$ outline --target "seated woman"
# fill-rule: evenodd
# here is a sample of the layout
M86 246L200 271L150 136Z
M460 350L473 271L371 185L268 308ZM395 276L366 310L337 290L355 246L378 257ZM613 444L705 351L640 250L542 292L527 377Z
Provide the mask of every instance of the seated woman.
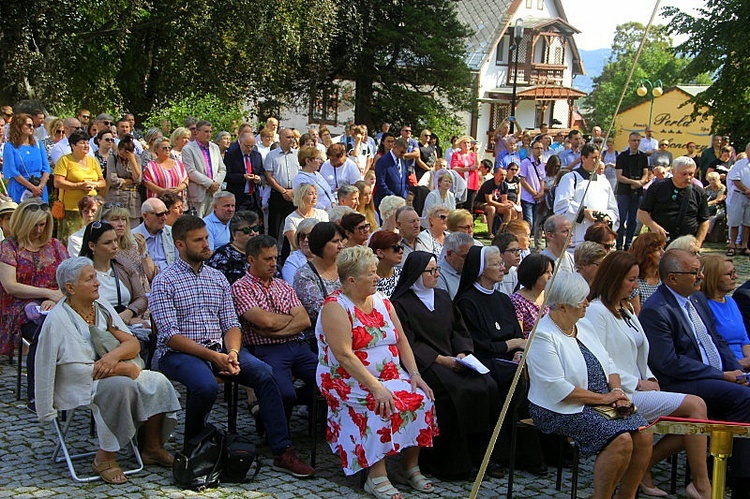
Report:
M431 208L437 205L445 207L448 212L452 211L456 209L456 199L454 194L451 190L453 186L453 177L450 170L444 169L438 169L434 174L437 180L437 187L429 192L425 200L422 216L426 218L430 212Z
M512 295L516 289L518 284L517 268L521 262L520 254L522 250L519 244L518 239L513 233L505 232L496 235L492 240L492 245L498 247L503 261L504 270L501 282L497 283L495 288L508 296Z
M622 387L638 409L639 413L650 422L661 416L672 416L699 419L707 419L706 405L699 396L661 391L658 382L648 366L649 342L629 300L633 290L637 288L639 271L636 258L625 251L616 251L607 256L600 267L588 297L591 302L585 314L600 342L614 363L615 371L619 373ZM666 435L659 440L653 449L650 467L683 448L687 449L687 456L694 481L687 487L686 494L689 498L710 498L711 491L706 464L707 441L705 436ZM668 495L653 484L650 474L647 470L642 480L641 491L647 495L662 497Z
M312 228L320 222L316 219L304 219L299 225L295 234L295 243L298 249L290 254L284 262L281 272L282 277L289 285L293 284L294 276L298 268L304 265L312 259L313 255L310 250L308 238Z
M420 373L434 391L436 410L439 415L440 435L434 440L434 447L421 453L420 461L429 472L446 479L471 479L473 468L479 467L500 408L500 401L496 383L490 377L464 367L456 360L473 353L473 342L460 315L455 312L448 292L436 288L439 271L435 255L421 251L413 251L407 258L397 287L391 299L414 353Z
M248 241L259 234L260 230L258 223L259 217L255 212L249 210L236 212L228 224L232 238L230 242L216 249L206 264L222 272L230 284L236 281L245 275L248 265L245 250Z
M591 323L583 319L588 303L589 288L582 276L571 272L566 278L550 281L545 292L550 313L541 319L537 327L533 346L527 356L530 384L529 395L529 411L537 428L546 433L562 435L576 440L582 457L595 455L593 499L611 499L619 483L619 488L615 498L622 499L634 497L651 456L652 435L638 430L648 422L638 413L619 419L609 419L595 410L594 406L610 406L626 414L630 412L631 403L622 386L614 365L598 338Z
M112 225L118 237L118 257L136 271L145 292L150 292L150 283L158 272L158 269L149 255L145 239L141 234L131 232L129 221L129 211L117 203L105 203L100 212L99 216L100 220L108 222Z
M185 210L185 203L178 195L171 192L164 192L157 197L165 204L168 211L167 218L165 224L171 227L175 223L176 219L183 215Z
M433 484L421 473L418 463L420 447L430 447L437 432L432 391L420 375L413 353L391 303L377 292L375 287L377 260L369 248L358 246L342 250L337 260L338 273L343 287L327 298L316 324L316 335L319 347L318 385L329 406L327 439L333 452L340 456L344 473L349 476L369 466L370 470L364 487L367 492L379 498L399 499L401 495L388 479L385 463L385 456L402 453L402 465L411 486L418 491L433 492Z
M654 293L661 283L658 269L661 258L665 251L666 240L663 235L652 232L647 232L636 237L633 241L629 250L629 253L636 257L639 268L638 287L631 299L636 315L640 314L642 304Z
M96 196L84 196L78 203L78 208L85 225L69 236L67 246L68 254L74 256L78 256L81 250L83 237L86 227L90 222L94 221L101 207L105 203L103 198Z
M601 263L608 252L600 245L592 241L584 241L576 246L574 253L574 259L576 271L583 276L590 287Z
M109 303L114 308L125 323L132 326L138 325L150 328L150 323L142 319L148 307L148 299L135 269L126 262L118 258L118 237L113 226L105 221L97 221L86 225L80 256L91 259L100 285L100 299Z
M441 254L445 237L450 232L447 232L447 221L450 210L442 205L434 205L429 210L426 217L427 221L427 228L421 232L417 237L415 245L415 249L437 255Z
M378 259L377 272L379 279L376 286L378 292L382 293L386 298L390 298L395 288L400 276L404 249L401 243L401 237L397 234L389 230L379 230L372 235L368 244Z
M711 254L701 257L704 277L701 283L701 291L706 297L712 312L717 331L730 347L744 370L750 370L750 342L741 311L733 297L728 295L736 288L737 273L732 259L721 255Z
M396 213L400 207L405 206L406 202L405 199L399 196L390 195L383 198L378 207L381 223L380 230L389 230L398 233L398 228L396 227L395 216Z
M40 421L45 422L55 419L59 410L71 410L83 405L91 406L100 447L94 459L93 468L106 483L121 484L128 481L116 460L116 453L130 442L140 425L142 436L141 455L144 463L172 467L173 458L163 446L177 422L175 413L181 408L173 385L160 373L141 369L138 363L130 361L137 357L140 349L139 343L109 303L99 298L97 274L90 259L76 256L63 262L57 268L57 282L65 297L53 308L43 326L39 338L36 360L36 411ZM121 344L97 359L91 336L110 332Z
M607 222L598 222L591 225L586 231L583 240L595 242L601 246L605 251L610 252L615 249L616 246L617 232L613 231ZM627 251L628 248L624 249Z
M352 247L360 245L365 246L370 236L371 226L363 214L356 212L346 214L342 217L339 224L344 229L345 235L345 247Z
M318 201L317 187L313 184L300 184L294 191L293 204L298 208L286 217L283 232L293 250L297 249L294 235L300 222L305 219L313 218L319 221L329 221L328 214L323 210L316 208Z
M331 222L320 222L314 226L306 240L313 258L299 268L294 275L293 285L295 292L309 315L311 324L315 324L326 297L341 287L336 262L337 257L344 247L344 230L339 226Z
M540 314L544 317L550 309L546 306L542 307L544 300L544 290L547 283L553 274L554 262L548 257L539 253L535 253L523 260L518 268L517 274L521 288L510 296L515 309L517 319L521 324L524 338L528 338Z

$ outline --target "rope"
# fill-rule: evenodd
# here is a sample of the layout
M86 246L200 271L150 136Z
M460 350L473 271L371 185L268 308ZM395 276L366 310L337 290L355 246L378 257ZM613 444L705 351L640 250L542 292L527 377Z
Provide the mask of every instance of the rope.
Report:
M531 332L528 338L526 348L522 355L499 416L469 497L471 499L476 499L487 469L489 461L498 439L500 431L511 404L519 381L526 363L526 356L533 344L538 324L541 317L541 312L537 317ZM616 109L605 137L609 137L615 122L615 117L619 110L632 77L635 67L639 59L649 31L657 14L661 0L656 0L649 23L646 27L626 82L624 86ZM565 255L564 251L557 259L553 273L548 286L552 286L557 277L562 259ZM571 230L566 239L564 248L568 247L575 230ZM581 201L585 199L592 181L588 181ZM583 201L574 220L578 220L584 208ZM540 312L547 304L547 294L540 308Z

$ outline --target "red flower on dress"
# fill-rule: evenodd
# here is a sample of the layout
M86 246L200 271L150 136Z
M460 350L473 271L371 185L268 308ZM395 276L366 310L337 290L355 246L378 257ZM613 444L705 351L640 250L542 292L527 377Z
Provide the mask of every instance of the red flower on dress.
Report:
M332 378L330 373L322 373L321 376L320 382L320 386L323 390L327 390L329 391L334 388L333 387L333 383Z
M391 433L398 433L404 421L400 413L399 412L395 412L391 414Z
M399 379L399 371L397 366L392 362L387 362L384 366L380 374L380 380L390 380Z
M382 428L377 431L377 432L380 436L380 442L382 443L386 443L391 441L391 432L389 428L387 427L382 427Z
M367 409L371 411L375 411L377 404L375 400L374 395L370 392L369 392L366 397L366 405Z
M432 431L428 428L424 428L420 430L419 434L416 439L418 446L423 447L432 447Z
M349 415L352 420L358 428L362 438L364 436L367 428L367 417L362 414L358 414L352 407L348 407Z
M339 399L332 395L329 391L325 390L320 390L332 412L337 412L339 408L340 404Z
M349 468L348 457L346 452L343 447L339 447L339 451L341 462L342 468Z
M398 410L414 412L422 406L423 402L423 397L420 393L403 390L399 390L394 393L396 399L395 404Z
M362 468L368 468L369 464L366 457L364 448L358 443L355 447L354 451L357 458L358 465Z
M366 327L382 328L386 325L385 320L382 314L375 308L368 314L366 314L357 308L355 308L355 314L358 320Z
M366 366L370 365L369 361L367 360L368 356L367 352L359 350L356 350L354 353L357 358L361 361L364 366Z
M349 373L341 366L340 365L337 369L336 367L335 373L339 376L344 379L348 379L351 377Z
M388 346L388 348L392 356L396 359L399 357L399 352L397 346L394 344L392 344Z
M337 442L339 438L341 428L339 424L333 421L329 420L326 433L326 440L333 443Z
M435 425L434 412L434 405L432 408L425 412L425 423L426 423L428 427L433 428L437 425Z
M373 337L363 326L358 326L352 329L352 349L356 351L364 348L368 346L372 341Z

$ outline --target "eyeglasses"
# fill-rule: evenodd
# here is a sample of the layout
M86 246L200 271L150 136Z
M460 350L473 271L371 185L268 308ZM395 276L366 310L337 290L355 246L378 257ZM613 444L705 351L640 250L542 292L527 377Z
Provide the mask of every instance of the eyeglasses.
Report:
M123 208L124 204L120 202L108 202L103 205L103 209L119 208Z
M111 126L112 122L110 121L102 121L101 123L106 126Z
M402 245L398 244L395 244L389 247L396 253L403 252L404 250L404 249Z
M50 210L50 206L48 204L44 203L35 203L27 205L27 210L31 212L36 212L40 210L41 208L41 210L46 212Z
M535 147L537 146L531 148L534 150L543 150L544 148L540 146L541 147Z
M160 148L162 149L161 150L169 151L173 149L172 148L171 146L164 146Z
M403 130L403 132L408 133L412 133L412 130L410 129L405 129L407 130Z
M169 212L168 211L165 211L161 212L151 212L151 214L157 217L165 217L167 216Z
M430 134L424 134L424 137L432 137L432 135Z
M248 235L254 232L259 233L260 226L258 225L254 225L236 229L236 231L240 231L247 235ZM301 233L300 233L298 237L300 240L307 237L307 234Z
M370 223L363 224L365 225L355 227L355 229L362 233L364 233L369 231L371 227Z
M604 249L608 250L612 250L616 245L617 244L613 242L613 243L606 244L604 243L599 243Z
M89 119L90 117L90 115L81 115L81 118L85 119Z
M435 268L431 269L427 269L423 271L423 273L427 273L433 276L434 277L438 275L440 271L440 266L436 266Z
M737 275L737 274L736 270L733 270L727 273L722 274L722 275L730 277L736 277Z
M705 267L701 267L699 270L695 271L674 271L669 273L672 274L688 274L692 275L696 277L700 274L703 274L704 268Z
M474 228L474 224L469 224L471 225L461 225L457 226L458 229L465 230L473 230Z
M103 138L102 141L109 143L114 143L115 141L115 139L113 138Z
M512 249L507 249L502 252L505 253L511 253L515 255L518 254L520 254L522 250L521 248L516 248Z

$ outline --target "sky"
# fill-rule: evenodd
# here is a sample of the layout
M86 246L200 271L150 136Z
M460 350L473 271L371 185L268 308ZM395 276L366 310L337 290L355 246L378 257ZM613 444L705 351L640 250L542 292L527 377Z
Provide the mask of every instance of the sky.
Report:
M610 47L612 43L616 26L631 21L647 24L657 0L561 0L570 24L582 32L574 36L579 49L590 50ZM705 0L662 0L654 24L665 24L666 20L659 15L664 6L676 6L683 10L695 15L694 9L705 5ZM675 43L685 41L675 37Z

